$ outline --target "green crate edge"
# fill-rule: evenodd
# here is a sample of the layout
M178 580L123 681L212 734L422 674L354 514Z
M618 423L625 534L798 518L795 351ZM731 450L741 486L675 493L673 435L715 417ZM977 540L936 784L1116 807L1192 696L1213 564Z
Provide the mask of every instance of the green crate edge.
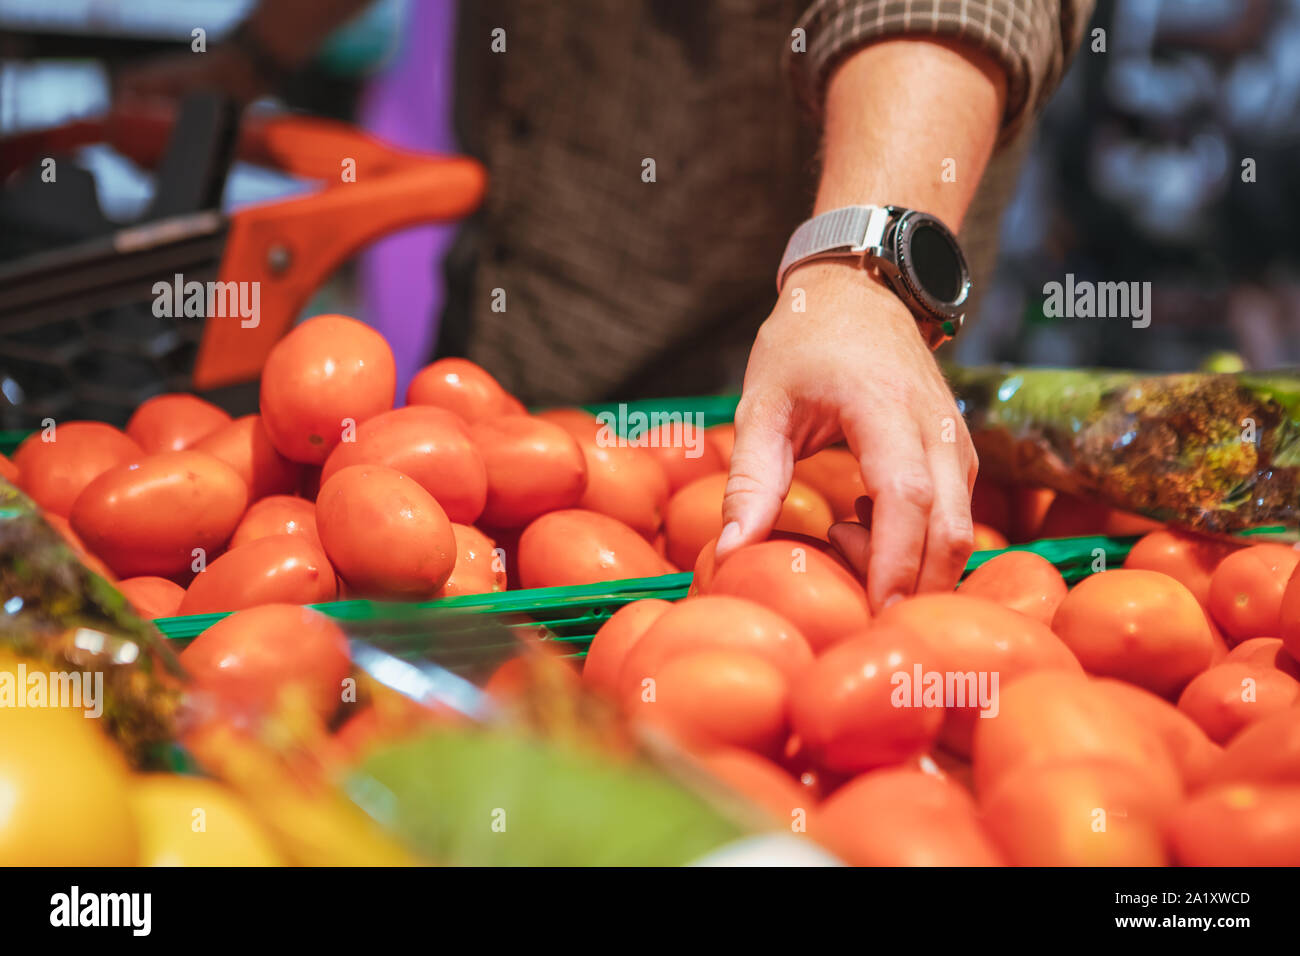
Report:
M535 615L538 619L515 627L551 626L557 640L571 645L576 656L581 656L597 630L618 608L635 601L653 598L675 601L686 596L693 576L688 571L673 574L585 585L506 591L483 595L467 595L427 602L399 604L358 600L323 603L309 606L341 622L365 622L403 616L414 617L436 611L464 615ZM1056 566L1071 584L1101 568L1116 566L1123 561L1137 538L1090 537L1051 539L974 553L967 563L966 574L1007 551L1028 551L1037 554ZM229 614L221 613L157 619L154 623L167 639L186 643Z

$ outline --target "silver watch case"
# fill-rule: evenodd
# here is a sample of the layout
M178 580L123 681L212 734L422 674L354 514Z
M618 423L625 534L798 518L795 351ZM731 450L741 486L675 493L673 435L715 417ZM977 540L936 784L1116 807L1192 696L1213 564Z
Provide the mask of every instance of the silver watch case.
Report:
M921 211L888 206L883 208L888 214L879 228L873 216L861 249L861 264L864 269L876 268L899 296L924 318L929 318L940 324L941 341L952 338L961 328L971 287L969 271L965 258L955 237L940 219ZM957 297L950 301L940 300L925 290L916 271L915 264L908 258L913 232L922 225L931 226L948 239L960 269Z

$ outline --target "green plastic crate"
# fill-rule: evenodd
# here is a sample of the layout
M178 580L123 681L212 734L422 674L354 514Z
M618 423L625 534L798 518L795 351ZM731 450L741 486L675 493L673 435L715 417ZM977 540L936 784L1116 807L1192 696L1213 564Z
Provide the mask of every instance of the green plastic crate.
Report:
M318 604L311 607L358 630L377 624L391 625L398 631L407 623L436 628L439 622L488 615L502 619L521 614L528 620L505 622L506 629L523 630L543 624L555 640L565 643L569 656L582 657L599 627L626 604L652 597L676 602L687 595L692 575L683 573L578 586L518 590L406 604L353 600ZM967 563L966 574L1008 549L1036 552L1056 566L1070 584L1092 573L1094 567L1120 566L1136 538L1083 537L1039 541L1006 549L975 552ZM162 619L154 622L165 636L182 646L227 614L210 614ZM497 649L500 645L485 645L482 650Z

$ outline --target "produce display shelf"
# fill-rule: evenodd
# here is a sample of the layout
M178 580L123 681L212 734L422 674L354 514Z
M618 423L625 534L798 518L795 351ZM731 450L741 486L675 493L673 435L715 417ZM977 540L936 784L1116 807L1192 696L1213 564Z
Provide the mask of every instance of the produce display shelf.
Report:
M443 626L463 628L467 618L490 617L508 630L523 631L543 625L550 639L565 644L565 656L582 657L599 627L623 605L651 597L675 602L686 596L693 576L688 572L587 585L506 591L492 594L461 596L426 602L400 604L362 600L349 600L311 605L314 609L349 625L350 631L376 627L398 633L408 626L427 632ZM975 552L968 561L966 574L1008 550L1022 550L1037 553L1056 566L1071 584L1101 568L1120 566L1137 537L1116 538L1093 536L1043 540L1002 549ZM227 614L207 614L159 619L154 623L164 635L181 647ZM496 650L502 645L486 643L476 646L479 651Z

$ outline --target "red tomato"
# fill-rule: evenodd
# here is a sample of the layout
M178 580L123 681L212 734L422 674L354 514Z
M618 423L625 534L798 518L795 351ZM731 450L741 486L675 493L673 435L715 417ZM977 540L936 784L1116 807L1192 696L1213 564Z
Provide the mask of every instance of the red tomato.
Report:
M1164 528L1148 533L1135 543L1124 562L1124 568L1161 572L1183 583L1203 607L1208 605L1212 574L1219 563L1240 546L1227 543L1171 528Z
M266 360L261 379L260 409L264 426L275 448L289 460L309 464L322 464L346 432L378 414L392 408L397 374L392 352L382 335L360 322L342 315L320 315L301 323L275 345Z
M454 570L457 549L450 521L435 499L412 478L381 465L355 465L339 470L323 484L316 503L317 528L324 550L335 570L355 593L382 598L426 600L435 596Z
M1080 674L1080 665L1061 640L1040 622L984 599L956 594L919 594L894 604L877 617L877 625L908 631L928 647L923 671L942 674L945 685L952 680L954 696L959 692L968 700L966 706L948 706L940 739L947 748L962 756L970 754L971 736L977 724L983 723L979 701L981 685L986 698L992 699L1014 679L1034 671L1051 670Z
M699 747L733 746L769 754L778 752L788 733L789 684L782 671L764 658L741 651L712 648L684 652L665 660L655 673L654 687L635 688L623 701L633 719L665 729L685 745Z
M715 571L703 593L727 594L748 599L773 609L792 622L806 638L815 653L819 653L839 640L864 630L870 623L870 613L864 590L854 576L840 563L823 552L800 543L783 540L771 540L743 548L730 556L721 568Z
M185 589L170 580L153 576L144 576L122 580L117 584L117 588L141 617L152 620L167 617L177 616L180 604L185 595Z
M1296 567L1288 581L1279 610L1279 630L1276 635L1281 639L1286 650L1293 660L1300 661L1300 566Z
M338 582L322 548L302 535L283 534L260 538L230 550L216 559L193 579L177 612L182 615L228 612L270 603L313 604L334 600Z
M1001 532L986 524L973 522L974 551L1004 550L1009 546L1009 541Z
M482 523L494 528L521 528L546 512L573 507L581 500L587 481L586 464L581 448L560 425L523 415L501 417L471 425L470 434L486 465L488 492Z
M710 541L718 537L722 529L722 506L728 477L725 472L718 472L695 481L675 492L669 500L665 521L668 558L677 566L683 568L694 567L699 554ZM774 529L824 539L832 520L830 508L823 497L800 481L793 480Z
M1141 778L1153 792L1179 791L1182 787L1181 776L1160 731L1117 706L1113 695L1082 675L1040 670L1002 686L997 715L976 721L972 751L975 788L981 799L989 795L1003 778L1020 769L1096 758L1125 764L1134 778Z
M280 455L273 446L259 415L247 415L218 428L192 445L195 450L206 452L224 461L237 472L249 488L250 501L257 501L268 496L287 494L296 490L302 477L302 466Z
M632 437L637 445L646 449L657 460L668 479L670 495L698 479L718 472L725 472L727 466L721 455L702 429L698 429L692 422L676 423L670 422Z
M1253 637L1280 636L1285 642L1286 634L1282 632L1281 609L1289 578L1300 563L1300 553L1288 546L1279 544L1261 544L1247 547L1229 554L1220 562L1211 579L1209 610L1232 645Z
M513 396L509 395L489 373L471 361L461 358L443 358L422 369L411 381L406 397L407 405L436 406L454 412L466 422L472 424L500 416L526 414L524 407Z
M1203 611L1190 591L1175 579L1155 571L1119 569L1093 575L1080 582L1059 605L1051 627L1072 650L1088 673L1121 678L1172 699L1190 679L1208 666L1214 642Z
M1049 626L1059 605L1066 595L1068 587L1060 572L1046 559L1032 551L1006 551L987 561L968 576L957 588L958 592L970 596L981 597L1028 616Z
M569 586L632 578L657 576L668 571L664 561L644 538L628 526L603 514L577 509L565 509L545 514L531 522L520 537L517 557L520 582L524 588Z
M309 541L319 546L320 541L316 526L315 504L302 498L285 495L272 495L251 504L231 538L229 547L233 549L258 538L282 534L302 535Z
M474 527L461 524L453 523L452 528L457 550L456 562L451 575L437 596L444 597L493 593L506 590L507 582L503 558L496 553L494 541Z
M1224 749L1221 757L1213 766L1208 776L1208 783L1216 784L1243 782L1300 784L1300 721L1298 712L1293 708L1251 724L1240 731Z
M341 442L329 456L322 469L321 482L326 481L342 468L362 464L383 465L407 475L425 488L438 502L453 522L471 524L482 514L487 499L487 473L482 457L470 439L467 425L453 412L431 406L411 406L378 414L357 427L355 440Z
M918 667L924 670L928 647L909 632L878 625L860 636L848 638L828 649L794 682L791 703L792 723L804 746L823 767L842 772L859 772L901 762L930 748L937 737L944 719L943 696L928 702L913 685Z
M829 447L795 463L793 477L819 492L828 502L835 520L856 520L855 502L858 497L866 495L859 463L850 450L838 447Z
M859 866L998 866L1002 862L999 854L980 827L976 809L968 793L953 782L915 769L881 769L858 777L835 792L816 813L812 835L847 862Z
M699 761L710 773L749 800L782 826L794 828L802 822L805 826L813 803L810 793L777 764L751 751L738 748L726 747L712 750L700 756Z
M1179 699L1178 707L1198 724L1210 738L1221 744L1229 741L1244 727L1282 711L1291 710L1299 722L1300 714L1293 711L1293 706L1300 697L1300 681L1273 666L1239 662L1229 662L1210 668L1197 676L1187 685Z
M626 656L619 678L620 697L643 689L643 681L657 676L661 665L676 655L710 648L727 649L756 654L772 663L789 679L793 679L812 662L812 654L805 639L792 624L773 611L743 599L723 596L706 596L686 599L677 603L651 626Z
M1159 735L1176 765L1187 788L1192 789L1202 784L1222 755L1222 749L1213 742L1195 721L1168 701L1133 684L1108 678L1099 678L1092 681L1094 688L1109 696L1113 704Z
M1223 661L1244 663L1259 666L1275 668L1300 681L1300 662L1290 655L1279 638L1260 637L1246 640L1227 653Z
M9 458L0 453L0 478L19 486L20 470Z
M134 441L116 428L102 423L73 421L29 435L15 451L13 461L20 471L20 487L45 511L68 517L78 496L94 479L115 466L141 459L144 453Z
M598 630L589 647L584 663L582 674L584 682L590 687L599 689L611 695L616 694L620 670L629 651L651 625L673 606L669 601L658 599L646 599L627 604L614 613Z
M1232 784L1208 790L1192 798L1179 809L1169 824L1169 839L1176 861L1183 866L1300 866L1300 785L1272 785Z
M1162 833L1164 822L1181 796L1177 788L1154 788L1124 763L1102 759L1085 759L1027 767L1006 776L982 802L984 826L1011 864L1029 866L1159 866L1168 864Z
M647 538L653 538L659 531L668 499L668 482L660 465L646 449L616 442L611 432L592 415L579 409L557 409L541 413L537 417L563 427L579 445L586 460L587 484L578 506L586 510L598 512L619 520Z
M167 577L188 576L199 548L206 559L216 556L230 538L247 505L247 488L238 474L225 463L206 453L189 450L156 454L106 470L86 487L73 506L70 523L81 539L121 577L152 575Z
M236 612L205 629L180 655L180 661L200 692L211 694L225 706L253 714L266 713L290 695L303 695L322 719L329 720L342 700L342 682L350 674L350 653L346 636L336 622L313 610L287 604L269 604Z
M216 405L188 393L167 393L148 399L137 408L128 421L125 431L146 454L186 449L231 422L231 416Z

